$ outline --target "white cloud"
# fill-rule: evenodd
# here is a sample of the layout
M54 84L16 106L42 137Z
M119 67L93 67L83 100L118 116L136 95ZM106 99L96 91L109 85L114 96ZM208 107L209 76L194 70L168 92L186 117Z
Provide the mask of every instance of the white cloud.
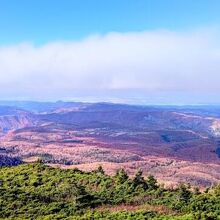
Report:
M182 91L217 92L220 88L220 43L218 39L218 33L212 30L204 30L188 32L153 31L126 33L112 33L102 36L92 36L80 41L66 42L54 42L38 47L28 43L3 47L0 47L0 93L6 97L31 97L31 92L35 98L45 97L46 93L59 97L71 97L70 92L88 90L108 90L115 89L155 91L169 91L173 92Z

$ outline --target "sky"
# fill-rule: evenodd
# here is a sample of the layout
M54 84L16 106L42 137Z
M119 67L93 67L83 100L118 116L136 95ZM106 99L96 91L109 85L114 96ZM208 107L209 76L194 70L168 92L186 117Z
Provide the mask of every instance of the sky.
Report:
M0 100L29 100L52 101L60 100L77 101L106 101L136 104L220 104L220 97L218 93L220 86L220 0L94 0L0 0Z

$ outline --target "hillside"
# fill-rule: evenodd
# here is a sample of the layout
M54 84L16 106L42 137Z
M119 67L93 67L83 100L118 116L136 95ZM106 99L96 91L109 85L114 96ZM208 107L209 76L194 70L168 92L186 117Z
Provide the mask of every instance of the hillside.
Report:
M46 163L51 165L69 169L77 167L87 172L101 164L110 175L121 167L125 168L130 176L134 175L137 169L142 168L144 175L150 173L156 176L160 182L170 185L175 185L183 181L187 181L194 185L205 187L215 184L220 180L220 153L220 123L219 106L139 106L105 103L90 103L58 102L54 103L28 102L0 102L0 155L18 158L23 161L33 161L33 158L41 158Z
M22 109L16 107L6 106L0 106L0 134L13 130L19 129L20 128L32 126L36 125L37 121L37 119L32 113Z
M201 193L197 188L190 188L190 185L180 185L176 188L165 188L157 183L156 179L152 176L148 176L145 180L139 170L132 179L128 178L125 170L119 170L112 177L105 174L101 167L94 171L90 172L83 172L77 169L69 170L55 169L44 165L40 162L36 163L16 166L17 167L0 168L0 218L3 219L86 219L167 219L185 219L189 220L202 219L219 219L220 213L219 209L220 203L220 185Z
M22 163L21 159L14 157L12 157L4 155L0 155L0 167L5 166L14 166L18 165Z

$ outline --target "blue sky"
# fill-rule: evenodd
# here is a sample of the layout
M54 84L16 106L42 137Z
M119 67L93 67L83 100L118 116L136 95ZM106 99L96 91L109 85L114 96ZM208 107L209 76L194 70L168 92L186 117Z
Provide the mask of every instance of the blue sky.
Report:
M218 26L220 22L219 9L220 11L220 1L216 0L18 0L0 0L0 45L19 43L24 41L32 42L35 44L42 44L52 41L80 39L89 35L98 33L102 34L110 32L126 32L143 31L155 29L184 30L207 26Z
M0 99L33 100L47 100L108 101L141 104L220 104L219 92L220 88L220 33L219 29L220 19L220 0L214 0L0 0Z

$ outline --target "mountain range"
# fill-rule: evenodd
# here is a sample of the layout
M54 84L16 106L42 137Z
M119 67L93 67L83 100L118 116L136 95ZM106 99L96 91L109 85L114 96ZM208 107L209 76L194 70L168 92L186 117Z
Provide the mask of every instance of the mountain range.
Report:
M123 166L132 177L137 169L142 169L145 175L152 174L156 176L158 180L168 185L174 185L183 181L202 186L209 186L218 182L220 178L220 106L144 106L107 103L53 102L0 101L0 153L2 165L16 165L23 162L31 162L40 159L49 165L69 169L76 167L88 171L96 169L100 164L110 175Z

